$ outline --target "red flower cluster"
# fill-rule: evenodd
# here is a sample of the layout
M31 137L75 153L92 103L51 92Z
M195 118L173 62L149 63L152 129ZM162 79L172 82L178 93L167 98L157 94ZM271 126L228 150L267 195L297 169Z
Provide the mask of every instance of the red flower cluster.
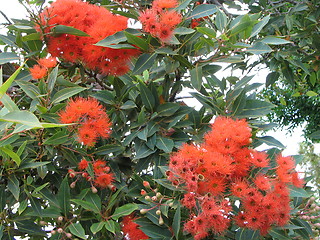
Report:
M174 29L182 20L182 18L180 14L173 10L167 10L170 8L175 8L178 4L178 0L155 0L152 4L152 8L145 11L140 15L139 19L143 26L143 30L150 33L153 36L159 38L163 42L168 42L172 36Z
M111 183L114 181L114 177L112 173L110 173L110 168L111 167L107 166L107 162L102 160L97 160L92 163L94 173L94 177L93 178L89 175L87 171L86 171L89 166L89 162L85 159L82 159L78 164L78 169L82 172L76 172L70 168L69 173L70 177L75 177L78 175L80 175L86 179L87 181L94 182L95 185L101 188L109 188L112 190L116 187Z
M122 224L122 230L124 234L126 240L138 240L149 239L149 238L143 231L139 229L139 225L133 221L137 219L133 214L123 217Z
M253 150L247 147L251 142L251 130L245 120L235 120L225 117L218 117L212 125L212 131L206 134L204 143L199 146L186 144L176 153L171 156L168 175L169 179L175 186L182 186L188 191L181 203L191 210L191 218L185 225L185 230L194 235L194 239L204 239L211 231L215 234L221 234L227 229L232 219L238 226L258 230L264 236L273 225L282 226L288 222L290 209L288 183L300 187L304 184L298 176L294 169L295 165L292 158L279 155L276 160L278 166L274 169L270 168L270 160L266 153ZM232 205L238 199L241 203L238 214L232 213Z
M48 72L48 69L51 68L55 67L57 65L57 61L56 58L52 57L47 57L49 58L43 58L38 60L38 64L34 65L33 67L29 69L31 74L34 80L35 79L40 79L46 76Z
M115 49L104 47L94 46L97 42L117 32L127 28L127 17L114 15L105 8L101 7L77 0L58 0L54 2L40 14L41 24L45 34L49 52L56 57L60 57L69 62L80 62L84 64L89 68L105 74L118 75L125 74L129 69L128 63L131 58L140 52L135 49ZM55 25L64 25L74 27L90 35L86 37L67 34L48 34ZM36 28L40 31L40 25Z
M74 123L78 123L78 135L79 141L85 145L89 146L93 146L99 137L104 138L108 138L111 132L110 127L111 127L111 123L105 109L96 99L92 98L87 99L79 97L69 102L65 110L59 113L60 118L60 122L65 124Z

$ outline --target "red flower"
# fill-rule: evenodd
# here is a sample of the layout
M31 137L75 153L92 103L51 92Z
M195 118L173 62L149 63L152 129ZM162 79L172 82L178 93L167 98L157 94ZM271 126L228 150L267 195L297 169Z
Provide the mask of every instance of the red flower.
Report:
M149 238L143 231L139 229L140 226L136 223L133 221L137 219L132 213L131 215L124 216L121 224L122 226L122 231L124 234L125 239L132 240L138 240L149 239Z
M32 77L34 78L32 79L40 79L46 76L47 74L47 70L46 68L39 65L34 65L33 67L29 69Z
M81 170L85 170L88 166L89 165L87 160L83 159L82 159L78 165L78 169Z
M52 68L56 66L57 65L57 61L56 58L52 57L47 57L49 58L42 58L38 60L38 64L46 68Z
M98 175L95 179L94 181L97 186L102 188L106 188L114 181L113 174L109 173L110 174L106 173L101 173L103 174Z

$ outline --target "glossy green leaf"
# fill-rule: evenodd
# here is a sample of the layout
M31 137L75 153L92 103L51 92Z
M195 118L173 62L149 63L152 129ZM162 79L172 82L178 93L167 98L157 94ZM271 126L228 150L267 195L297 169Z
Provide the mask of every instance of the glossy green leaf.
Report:
M197 31L201 33L206 35L211 38L215 38L216 36L216 31L214 29L206 27L197 27L197 29L196 27Z
M177 27L179 28L174 29L174 34L181 35L185 35L190 34L194 32L195 32L195 30L191 28L181 27Z
M216 5L212 4L202 4L197 6L196 6L188 16L187 19L194 19L201 18L212 15L212 14L216 13L218 9L217 9Z
M139 84L139 88L142 102L147 109L152 111L155 106L155 101L154 97L152 93L147 87L144 83L140 82Z
M10 62L19 60L19 56L15 53L9 52L1 52L0 55L0 65Z
M18 139L20 138L20 136L16 134L13 135L9 136L11 137L7 137L7 138L0 141L0 147L3 147L10 144L14 142ZM16 154L19 156L20 156L18 153Z
M137 204L129 203L117 208L116 209L112 216L112 219L117 220L118 220L118 218L129 215L130 214L134 211L138 209L138 205Z
M105 224L105 222L97 222L99 223L95 223L91 225L90 229L94 235L95 234L99 232L100 231L101 231Z
M167 153L171 153L174 146L174 141L171 139L163 137L158 136L157 138L156 147L162 150Z
M97 155L106 155L112 153L115 155L124 151L126 149L121 145L112 144L109 144L102 146L96 149L94 153Z
M257 100L247 100L246 104L242 112L239 113L238 117L246 118L249 117L261 117L267 115L271 110L274 106L274 105L268 102Z
M273 37L265 37L264 39L260 40L261 42L271 45L275 45L288 44L292 42L289 41L281 38Z
M7 80L0 88L0 100L2 97L7 91L20 72L25 63L23 63Z
M268 232L268 233L273 237L276 239L281 240L291 240L292 238L287 235L286 231L278 229L273 229Z
M138 59L132 72L132 74L137 75L141 74L144 71L151 68L154 63L157 56L157 54L155 53L151 54L145 53L141 55L140 55Z
M69 212L70 208L70 187L68 181L68 177L65 177L62 182L59 189L58 194L58 200L61 212L64 216L67 216Z
M273 51L272 48L271 48L266 44L262 42L258 42L256 43L251 47L247 49L247 51L256 55L267 53L269 53Z
M57 79L59 66L58 64L50 73L47 80L48 83L47 86L48 91L51 92L53 89Z
M291 197L301 197L305 198L310 197L310 195L307 191L302 188L298 188L294 186L289 186L290 194Z
M56 133L52 136L44 141L43 144L48 145L57 145L62 144L68 141L69 137L68 138L68 133L65 131L60 131Z
M278 80L280 75L278 72L272 72L268 74L266 80L266 87L269 87L270 86Z
M255 240L259 239L260 233L259 235L259 231L256 230L256 231L244 228L240 228L236 233L235 238L237 240Z
M83 227L80 223L72 223L68 228L71 233L76 236L82 239L87 239L84 228Z
M227 25L228 21L228 19L226 15L223 11L218 10L218 11L215 18L215 24L217 28L220 32L224 32L223 31Z
M107 47L110 45L117 44L121 42L123 42L127 40L127 38L124 33L124 31L119 31L121 32L117 32L114 34L109 36L95 44L95 45L100 46ZM141 32L135 29L126 29L125 31L133 35L138 36L142 34Z
M10 111L19 111L19 110L18 106L14 103L8 95L4 94L1 99L2 104Z
M115 221L114 221L110 219L111 220L109 220L105 222L104 223L105 228L110 232L115 233L116 229L115 223L116 225Z
M171 116L176 112L177 112L180 107L177 103L165 103L160 105L159 105L156 111L157 111L159 117L167 116Z
M21 160L19 156L20 155L18 155L10 149L6 147L0 147L0 150L7 154L8 155L9 155L12 160L19 166L21 162Z
M197 66L191 70L190 71L191 79L191 83L196 90L200 91L200 90L202 86L202 78L203 74L202 71L202 67Z
M5 115L1 117L0 116L0 121L10 122L17 123L32 127L37 127L41 128L42 126L37 117L32 113L28 111L12 111Z
M51 100L53 104L54 103L58 103L75 95L87 89L83 87L69 87L61 90L54 94L54 95Z
M72 199L71 202L73 202L85 209L91 211L92 211L96 213L100 213L100 210L95 207L95 205L87 201L82 200L78 199Z
M10 175L8 178L8 188L9 190L17 201L19 200L20 193L19 180L17 179L15 175Z
M284 149L285 147L282 143L273 137L271 136L264 136L262 137L257 137L257 139L256 140L262 143L264 143L268 145L269 146L274 146L279 148Z
M29 97L33 99L37 99L40 94L40 92L39 88L35 85L29 82L24 81L20 80L19 81L15 81L19 86Z
M268 23L270 19L270 15L269 15L265 17L260 21L260 22L254 25L251 33L250 38L251 38L259 34L263 28Z
M99 195L95 194L91 192L92 193L88 193L85 197L85 200L90 203L93 207L92 211L97 212L95 213L100 213L101 211L102 204Z
M147 42L144 39L129 33L125 31L124 33L129 43L130 43L136 46L145 51L147 51L149 47Z
M88 34L80 30L70 26L60 25L58 25L52 28L52 32L55 34L68 34L78 36L89 36Z
M172 226L174 233L177 239L178 239L179 234L181 225L181 206L179 203L178 206L174 215Z

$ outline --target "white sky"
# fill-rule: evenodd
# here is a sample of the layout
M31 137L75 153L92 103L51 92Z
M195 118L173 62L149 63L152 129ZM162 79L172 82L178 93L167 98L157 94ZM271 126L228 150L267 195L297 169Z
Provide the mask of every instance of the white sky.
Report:
M284 155L293 155L298 153L299 147L299 142L303 141L302 132L302 128L297 128L291 136L285 131L276 130L276 132L270 130L267 135L272 136L279 140L288 148L284 151ZM10 18L26 18L27 13L23 6L19 4L18 0L0 0L0 10ZM262 70L256 73L255 77L255 81L264 82L266 77L267 71ZM5 18L0 14L0 23L6 22ZM187 102L191 104L189 105L194 105L194 100ZM2 33L1 28L0 26L0 33Z

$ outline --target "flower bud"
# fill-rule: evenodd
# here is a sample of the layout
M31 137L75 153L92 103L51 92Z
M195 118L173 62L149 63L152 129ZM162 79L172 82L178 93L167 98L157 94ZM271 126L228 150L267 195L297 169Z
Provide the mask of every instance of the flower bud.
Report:
M162 196L163 195L159 192L157 192L156 195L157 199L160 199Z
M150 210L146 209L141 209L140 212L141 214L145 214Z
M63 216L59 216L57 219L58 222L62 222L64 219L64 217Z
M92 177L91 176L87 176L86 179L88 181L92 181Z
M141 195L143 196L147 194L147 192L143 189L141 189Z
M172 202L171 201L168 205L170 206L168 207L171 207L175 204Z
M160 214L159 221L159 225L163 225L164 223L164 221L161 215Z
M112 192L116 191L116 186L112 185L114 184L109 184L108 187Z
M157 210L156 213L156 215L161 215L161 210Z
M85 173L82 173L82 177L87 178L88 177L88 173L87 172L83 172Z
M143 186L147 188L151 188L150 185L150 183L146 181L143 181Z
M57 231L59 233L63 233L65 231L61 228L58 228Z
M66 233L66 237L68 238L72 238L72 234L70 233Z
M72 182L70 185L70 188L75 188L76 184L76 182Z
M55 235L56 233L55 229L54 231L53 229L51 232L52 235Z
M151 197L149 196L145 196L145 200L150 201L151 199Z
M93 185L91 188L92 193L94 193L94 194L98 192L97 187L96 189Z
M157 201L157 197L155 196L154 196L150 199L153 201Z
M157 193L158 191L157 187L156 189L155 187L154 192Z

